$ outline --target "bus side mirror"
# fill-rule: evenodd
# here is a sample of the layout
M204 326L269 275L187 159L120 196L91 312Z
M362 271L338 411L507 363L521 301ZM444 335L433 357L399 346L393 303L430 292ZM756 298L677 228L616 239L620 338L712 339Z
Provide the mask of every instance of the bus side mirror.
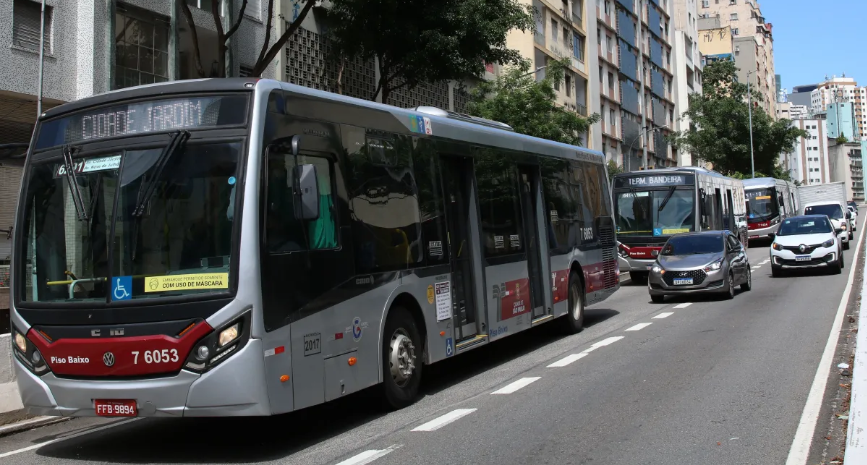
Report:
M315 220L319 218L319 196L316 167L311 164L294 166L293 173L296 188L295 195L295 217L299 220Z

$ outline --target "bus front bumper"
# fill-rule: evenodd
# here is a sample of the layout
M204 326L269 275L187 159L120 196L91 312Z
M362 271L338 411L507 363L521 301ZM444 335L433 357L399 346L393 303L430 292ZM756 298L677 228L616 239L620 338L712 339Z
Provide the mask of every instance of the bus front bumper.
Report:
M37 376L30 371L15 357L14 361L19 391L24 406L32 414L69 417L97 416L93 400L136 400L138 417L229 416L258 416L271 414L264 382L264 371L261 340L252 339L238 352L213 369L201 375L183 369L174 376L136 380L94 380L59 378L50 372L42 376Z
M619 256L618 257L618 262L621 273L628 272L648 272L651 265L656 261L655 258L651 259L641 259Z
M748 231L748 237L750 240L761 239L769 238L777 232L779 224L778 224L765 228L752 229Z

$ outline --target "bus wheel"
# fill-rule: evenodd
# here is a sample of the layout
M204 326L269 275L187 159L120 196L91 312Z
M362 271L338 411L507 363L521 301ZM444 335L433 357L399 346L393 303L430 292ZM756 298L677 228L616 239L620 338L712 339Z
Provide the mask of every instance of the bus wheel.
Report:
M389 314L385 327L383 342L383 384L385 400L390 407L398 409L408 406L414 402L420 385L422 366L420 355L422 351L421 339L415 321L407 310L401 307L394 307Z
M570 273L569 284L569 301L568 299L569 311L563 318L563 325L564 329L567 334L575 334L579 332L583 329L584 311L584 291L582 283L576 273Z

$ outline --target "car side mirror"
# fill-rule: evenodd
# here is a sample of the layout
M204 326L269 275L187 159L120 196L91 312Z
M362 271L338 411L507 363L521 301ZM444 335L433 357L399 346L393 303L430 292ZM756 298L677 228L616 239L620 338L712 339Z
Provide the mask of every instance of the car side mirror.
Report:
M836 228L838 229L835 229L835 233L838 234L842 233L843 231L844 230L840 228Z
M295 181L295 217L299 220L315 220L319 218L319 196L316 167L311 164L297 165L293 169L293 174Z
M852 216L851 212L847 212L846 215L846 219L851 219L852 217Z

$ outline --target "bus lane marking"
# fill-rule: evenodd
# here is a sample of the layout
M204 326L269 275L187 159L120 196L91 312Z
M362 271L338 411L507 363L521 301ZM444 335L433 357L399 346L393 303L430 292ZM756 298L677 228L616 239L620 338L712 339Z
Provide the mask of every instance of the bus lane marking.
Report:
M477 409L474 408L470 409L457 409L419 426L410 431L420 431L427 432L434 431L440 428L476 411Z
M674 314L674 312L663 312L653 317L653 319L663 319L668 317Z
M686 308L692 305L691 301L686 303L682 303L675 306L673 307L676 309L681 309Z
M565 367L574 362L582 358L586 357L589 353L587 352L583 352L578 354L572 354L566 357L547 366L549 368Z
M532 383L540 379L540 377L529 377L527 378L522 378L498 390L491 393L492 395L499 394L510 394L515 392L522 388L527 386Z
M401 445L393 445L385 449L379 450L368 450L354 456L337 464L338 465L363 465L368 464L380 458L401 447Z
M625 330L626 331L638 331L651 325L653 323L641 323L636 325Z

